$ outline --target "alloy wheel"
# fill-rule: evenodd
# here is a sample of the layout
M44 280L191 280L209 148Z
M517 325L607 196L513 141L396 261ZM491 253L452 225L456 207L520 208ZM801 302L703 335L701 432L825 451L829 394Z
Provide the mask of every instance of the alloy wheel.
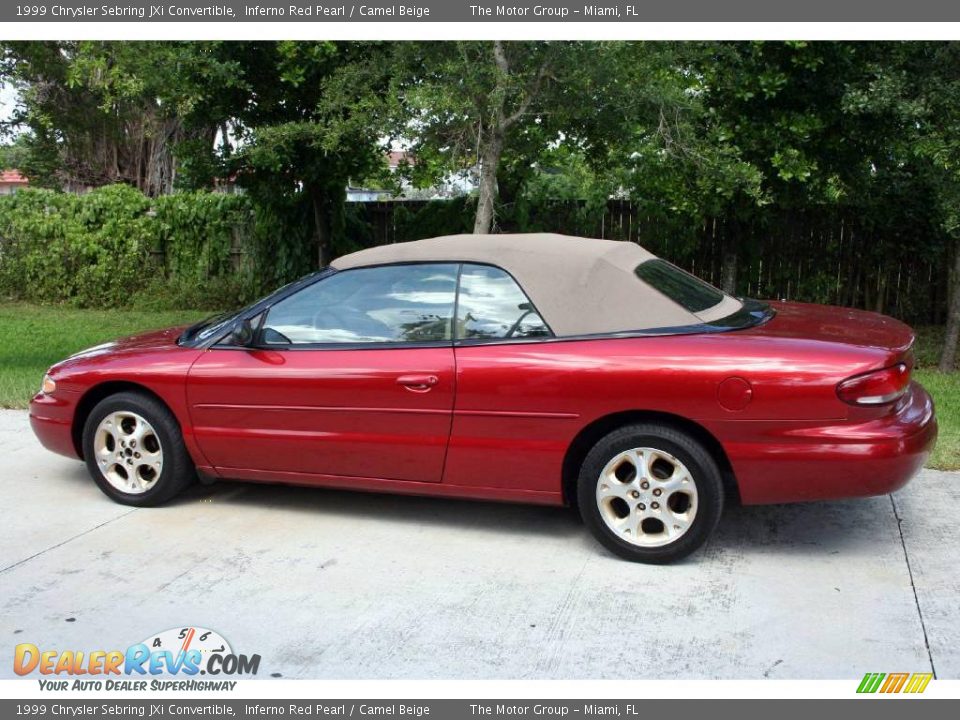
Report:
M643 547L660 547L676 541L690 529L696 515L698 506L698 494L696 482L684 464L678 459L665 451L647 447L640 447L620 452L607 463L601 472L596 485L596 500L600 515L607 527L618 537L631 544Z
M128 411L116 411L105 416L98 425L94 438L94 450L99 471L112 487L121 492L131 494L141 494L151 489L159 479L163 468L163 450L158 436L152 425L139 414Z

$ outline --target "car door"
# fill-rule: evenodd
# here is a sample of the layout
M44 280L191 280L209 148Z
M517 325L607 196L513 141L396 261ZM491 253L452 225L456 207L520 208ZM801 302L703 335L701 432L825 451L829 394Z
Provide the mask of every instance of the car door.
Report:
M505 488L531 492L526 498L535 502L539 493L547 501L554 502L559 483L561 461L579 421L566 387L582 362L564 352L564 343L551 342L554 335L530 299L510 274L494 266L464 263L460 277L456 324L457 394L443 483L472 487Z
M300 474L297 481L309 481L309 474L429 482L440 482L450 429L455 386L452 328L458 264L427 263L393 265L345 270L329 275L281 300L266 311L254 347L213 346L196 361L188 376L188 398L196 439L208 461L224 475L250 479L282 478L289 473Z

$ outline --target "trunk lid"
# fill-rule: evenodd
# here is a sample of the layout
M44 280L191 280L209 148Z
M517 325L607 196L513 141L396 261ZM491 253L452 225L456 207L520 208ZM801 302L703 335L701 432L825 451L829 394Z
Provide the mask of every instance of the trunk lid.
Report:
M909 351L914 341L914 332L909 326L897 320L877 313L848 308L795 302L770 302L771 307L777 312L773 318L763 324L743 331L750 334L768 337L790 338L839 344L885 351L897 360Z

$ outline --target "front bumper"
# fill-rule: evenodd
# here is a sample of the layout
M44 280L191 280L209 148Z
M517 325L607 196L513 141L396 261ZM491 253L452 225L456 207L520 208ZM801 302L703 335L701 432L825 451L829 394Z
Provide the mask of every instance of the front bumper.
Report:
M722 431L728 440L724 445L736 476L742 501L746 504L763 504L869 496L890 493L904 486L922 467L934 446L938 431L933 402L928 393L917 383L912 383L906 395L889 415L863 423L839 422L834 424L790 423L738 423L735 429L730 422Z
M73 435L73 420L76 404L72 398L73 394L66 391L58 391L55 395L37 394L30 403L30 422L32 430L43 446L49 450L73 458L79 458Z

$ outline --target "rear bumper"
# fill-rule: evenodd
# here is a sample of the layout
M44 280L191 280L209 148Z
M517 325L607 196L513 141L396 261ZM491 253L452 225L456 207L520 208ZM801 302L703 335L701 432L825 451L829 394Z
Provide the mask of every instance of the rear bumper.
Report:
M726 427L717 431L729 440L724 445L736 476L742 501L746 504L760 504L857 497L885 494L901 488L919 471L934 446L938 431L933 402L928 393L917 383L912 383L907 394L894 412L882 418L863 423L840 422L828 425L805 423L725 423Z
M66 394L56 397L40 393L33 398L30 404L30 423L34 433L44 447L54 452L73 458L79 458L72 434L72 422L76 403Z

